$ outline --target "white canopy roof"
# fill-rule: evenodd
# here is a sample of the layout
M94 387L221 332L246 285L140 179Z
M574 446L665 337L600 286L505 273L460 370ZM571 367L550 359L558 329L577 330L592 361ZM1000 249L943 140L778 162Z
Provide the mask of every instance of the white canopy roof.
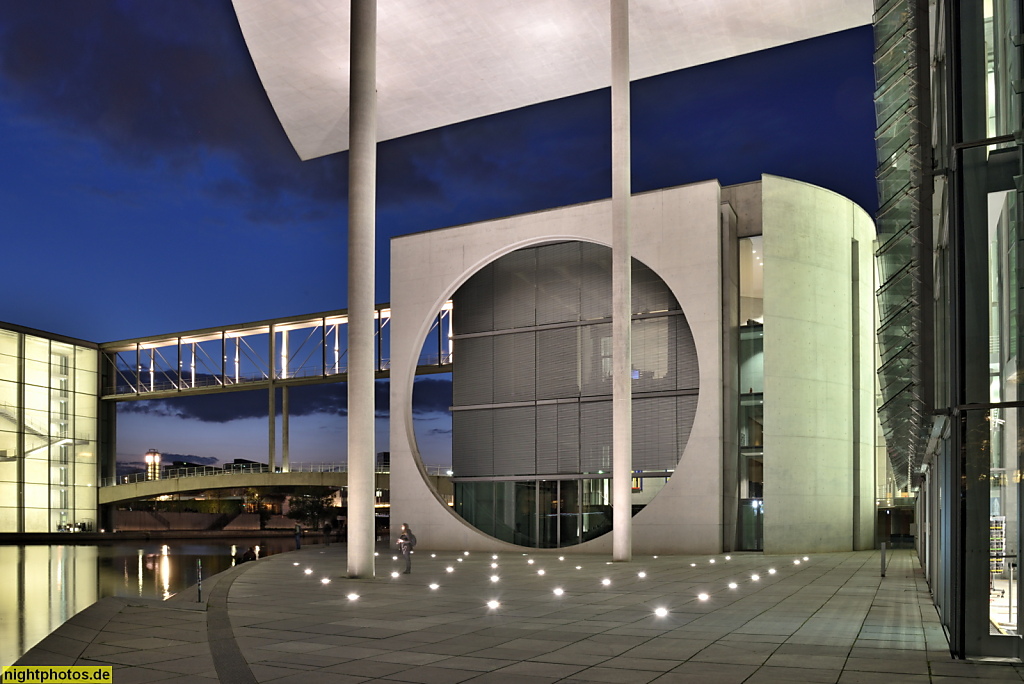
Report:
M378 0L378 131L380 141L609 86L610 79L608 0ZM233 0L240 26L264 86L289 138L302 160L348 149L349 0ZM871 23L872 0L630 0L631 72L635 80Z

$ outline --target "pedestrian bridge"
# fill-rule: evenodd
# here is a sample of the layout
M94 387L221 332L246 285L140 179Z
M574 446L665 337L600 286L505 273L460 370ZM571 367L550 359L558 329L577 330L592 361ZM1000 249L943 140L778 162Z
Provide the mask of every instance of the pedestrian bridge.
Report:
M208 467L166 469L158 479L146 479L143 473L104 481L98 491L99 504L114 504L139 499L189 494L216 489L283 487L313 487L338 488L347 486L347 466L343 464L293 464L287 472L273 472L265 465L258 464L252 467L223 469ZM440 492L444 490L439 481L448 479L447 472L440 467L428 467L428 475ZM390 476L388 471L377 471L375 475L376 489L389 489Z

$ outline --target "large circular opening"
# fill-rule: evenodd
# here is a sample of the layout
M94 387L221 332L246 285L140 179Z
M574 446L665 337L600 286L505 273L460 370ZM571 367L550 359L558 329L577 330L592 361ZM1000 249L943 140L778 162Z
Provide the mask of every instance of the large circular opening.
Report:
M483 533L520 546L546 548L572 546L611 531L612 402L611 251L607 246L573 241L524 248L501 257L474 274L452 295L452 347L451 472L454 511ZM634 259L632 276L633 506L634 515L654 497L675 470L690 433L698 398L698 363L692 336L678 302L667 286L652 270Z

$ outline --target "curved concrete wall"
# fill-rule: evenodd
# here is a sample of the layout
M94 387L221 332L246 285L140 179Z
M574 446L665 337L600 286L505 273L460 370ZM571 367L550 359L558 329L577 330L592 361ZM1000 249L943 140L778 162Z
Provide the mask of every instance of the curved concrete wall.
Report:
M676 472L656 498L634 519L633 546L635 553L718 552L722 546L722 289L718 183L712 181L634 196L632 207L634 256L654 270L664 280L679 301L694 336L699 362L701 392L692 431ZM412 385L417 358L435 314L452 293L482 266L517 248L554 241L577 240L611 244L611 201L602 201L397 238L392 241L391 404L390 424L392 520L411 522L423 548L481 550L524 550L481 533L450 510L427 483L417 451L411 412ZM611 553L611 534L572 548L595 553Z
M872 244L875 233L872 218L849 199L809 184L767 175L762 180L764 275L764 549L766 553L849 550L872 547L874 532L874 478L873 461L874 425L873 287Z

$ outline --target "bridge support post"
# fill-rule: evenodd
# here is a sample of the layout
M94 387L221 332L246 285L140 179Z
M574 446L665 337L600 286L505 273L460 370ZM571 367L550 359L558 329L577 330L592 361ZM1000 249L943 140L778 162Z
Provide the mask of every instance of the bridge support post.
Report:
M348 445L348 577L373 577L375 533L374 508L374 401L375 358L374 327L376 157L376 0L351 0L349 127L348 295L349 300Z
M289 386L282 386L282 472L290 472L289 442Z

